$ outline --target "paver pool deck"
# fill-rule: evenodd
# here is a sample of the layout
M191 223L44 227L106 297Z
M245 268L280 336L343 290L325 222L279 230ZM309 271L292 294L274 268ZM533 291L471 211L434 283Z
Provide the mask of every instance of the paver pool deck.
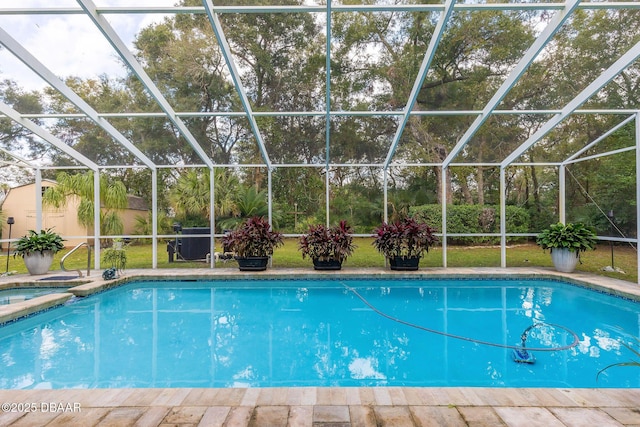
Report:
M301 387L297 388L213 388L0 390L0 426L300 426L323 427L359 426L598 426L640 426L640 389L595 389L432 387ZM435 268L421 270L416 273L400 273L407 276L425 274L432 277L525 275L530 276L557 276L640 301L640 286L629 282L581 273L565 274L542 268ZM219 269L157 270L129 270L123 279L149 277L177 278L208 277L248 277L253 275L226 268ZM97 271L74 290L80 294L89 294L117 282L104 282ZM37 308L38 302L24 302L0 312L0 323ZM273 276L313 277L316 273L299 269L274 269L266 273ZM383 269L346 269L332 274L343 275L384 275L390 272ZM12 276L0 279L0 289L14 283L34 285L30 276ZM61 297L46 296L42 303L49 305ZM72 286L82 279L66 282L66 286Z

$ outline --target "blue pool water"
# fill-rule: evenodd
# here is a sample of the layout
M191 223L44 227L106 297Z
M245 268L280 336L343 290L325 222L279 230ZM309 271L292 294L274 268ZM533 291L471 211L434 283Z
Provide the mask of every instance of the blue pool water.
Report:
M66 292L66 288L16 288L0 290L0 305L5 305L19 302L45 295L53 293L59 293Z
M0 388L221 387L326 386L472 386L509 387L640 387L640 368L614 366L595 378L601 369L613 363L634 360L634 355L619 342L636 345L635 337L640 336L640 304L555 281L533 280L367 280L290 280L190 282L136 282L0 327L0 353L2 360ZM527 348L556 348L572 345L576 333L578 344L568 350L534 351L536 364L514 363L510 346L520 345L522 332L533 324L538 325L527 333Z

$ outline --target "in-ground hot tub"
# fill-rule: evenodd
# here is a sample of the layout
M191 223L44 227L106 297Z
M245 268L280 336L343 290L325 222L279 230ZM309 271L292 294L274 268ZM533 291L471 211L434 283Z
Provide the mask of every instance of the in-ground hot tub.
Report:
M47 295L53 293L61 293L66 292L67 288L55 287L20 287L16 288L4 289L0 290L0 305L5 305L24 301L32 299L43 295Z

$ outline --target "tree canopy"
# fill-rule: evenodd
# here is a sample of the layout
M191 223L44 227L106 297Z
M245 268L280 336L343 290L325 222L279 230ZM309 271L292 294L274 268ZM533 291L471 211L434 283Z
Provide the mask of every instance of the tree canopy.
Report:
M555 14L553 10L506 8L454 11L446 25L424 80L419 85L412 114L408 119L388 170L379 167L389 153L422 63L437 26L440 12L395 9L372 11L363 7L360 11L331 13L330 57L327 61L326 14L310 12L280 13L220 13L218 18L232 57L227 59L206 13L177 13L142 29L133 40L135 58L175 111L215 166L215 216L226 225L257 211L265 213L268 185L272 186L274 213L283 229L293 232L330 214L333 223L345 218L362 233L381 221L383 213L385 171L388 185L388 208L395 214L414 206L436 203L494 205L500 201L499 163L535 132L640 39L640 16L635 9L577 8L498 105L500 111L532 111L527 114L491 114L445 172L440 166L482 110ZM132 69L124 78L85 79L65 75L65 83L95 109L103 113L141 113L107 118L115 127L156 164L176 166L162 171L158 205L167 214L206 220L211 217L209 173L181 166L204 164L175 122L159 114L160 106ZM521 156L518 165L507 169L506 203L529 209L534 230L556 221L558 169L548 164L563 160L619 123L625 115L588 113L572 115ZM57 137L105 169L105 175L124 184L124 191L149 198L150 174L114 166L134 164L134 155L94 122L78 115L78 108L54 89L26 93L13 81L0 82L0 100L23 114L48 112L61 115L45 124ZM572 219L590 222L607 230L600 211L614 209L627 232L634 233L636 218L629 200L635 200L635 168L630 153L569 165L568 194ZM584 108L608 110L637 109L640 97L638 63L626 68L585 104ZM0 118L0 147L19 151L33 159L45 158L57 167L75 164L9 118ZM632 122L583 153L583 157L636 145ZM215 2L220 6L302 6L306 1ZM240 79L235 85L226 59L233 60ZM182 0L178 6L202 6L198 0ZM260 138L273 167L265 167ZM246 96L254 116L245 113L242 96ZM339 5L374 5L378 3L344 1ZM325 194L329 195L329 213L325 212ZM327 63L330 67L329 89L327 93Z

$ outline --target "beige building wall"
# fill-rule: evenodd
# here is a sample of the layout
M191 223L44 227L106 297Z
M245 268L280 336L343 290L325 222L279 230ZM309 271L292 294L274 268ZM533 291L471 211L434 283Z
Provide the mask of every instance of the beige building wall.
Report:
M131 235L135 234L135 230L137 223L136 217L140 216L147 219L148 212L144 210L127 209L120 212L120 217L123 223L124 234Z
M13 217L15 222L11 229L11 239L18 238L27 234L29 230L36 229L36 184L28 184L10 189L2 205L2 211L6 218ZM44 207L42 211L42 228L51 228L65 239L65 246L73 247L87 239L79 236L85 236L90 233L83 227L78 224L77 215L77 209L80 199L74 198L68 201L66 206L58 209L50 207ZM119 213L124 226L124 234L135 234L136 216L148 216L147 210L139 209L127 209ZM7 239L9 235L9 226L5 220L2 226L2 238ZM57 185L54 181L43 180L42 184L43 188Z

